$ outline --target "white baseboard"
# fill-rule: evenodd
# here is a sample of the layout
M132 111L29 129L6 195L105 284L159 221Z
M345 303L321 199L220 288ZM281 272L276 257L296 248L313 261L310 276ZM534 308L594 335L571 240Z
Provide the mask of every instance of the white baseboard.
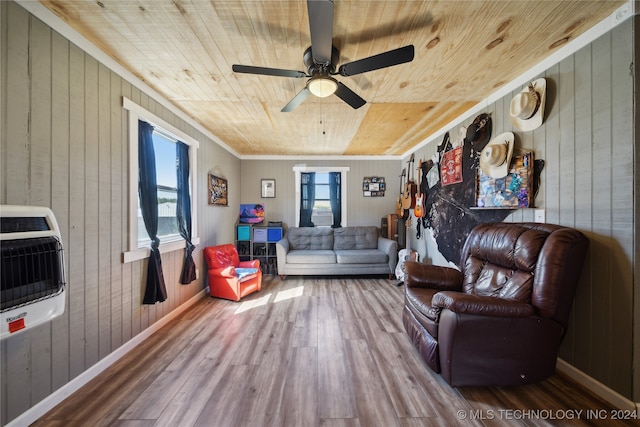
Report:
M558 357L556 367L558 371L569 377L590 391L608 402L618 409L633 411L636 411L636 414L640 414L640 402L634 402L591 377Z
M198 301L207 295L204 289L193 297L159 320L98 362L89 368L66 384L7 424L6 427L27 427L36 421L68 397L108 368L165 325Z

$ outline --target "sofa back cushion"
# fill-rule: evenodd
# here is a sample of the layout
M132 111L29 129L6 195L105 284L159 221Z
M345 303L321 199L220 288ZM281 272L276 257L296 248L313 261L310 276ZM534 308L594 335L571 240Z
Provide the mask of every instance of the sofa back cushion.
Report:
M334 236L333 229L321 227L304 227L300 228L296 227L290 227L287 232L287 238L289 242L290 250L332 250L334 243Z
M376 249L378 246L379 229L375 226L354 226L334 229L334 250L372 249Z

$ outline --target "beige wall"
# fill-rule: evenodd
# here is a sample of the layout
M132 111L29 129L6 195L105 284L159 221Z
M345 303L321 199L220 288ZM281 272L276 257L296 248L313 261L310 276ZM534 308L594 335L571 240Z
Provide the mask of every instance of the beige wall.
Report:
M637 75L634 58L634 36L633 19L627 21L540 75L547 79L546 120L540 128L526 133L514 131L508 118L509 104L516 91L489 105L482 112L491 113L494 135L511 130L516 136L516 146L534 150L536 158L545 160L540 189L534 205L545 210L547 222L575 227L586 233L592 243L577 293L569 329L561 349L560 357L621 395L636 402L640 401L640 371L638 364L640 349L640 316L633 314L640 312L640 287L633 271L638 268L636 245L638 240L635 185L638 181L636 145L634 79ZM434 263L444 263L433 241L413 239L412 246ZM534 221L534 210L516 210L505 221ZM443 136L416 152L416 157L431 158ZM472 122L475 114L452 126L452 132Z

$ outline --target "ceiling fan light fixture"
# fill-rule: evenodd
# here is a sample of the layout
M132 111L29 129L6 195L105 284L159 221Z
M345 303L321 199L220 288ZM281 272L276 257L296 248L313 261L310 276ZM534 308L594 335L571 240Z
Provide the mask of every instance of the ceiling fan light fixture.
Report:
M337 81L331 77L327 76L314 76L308 81L307 86L308 90L314 95L321 98L327 97L335 93L338 87Z

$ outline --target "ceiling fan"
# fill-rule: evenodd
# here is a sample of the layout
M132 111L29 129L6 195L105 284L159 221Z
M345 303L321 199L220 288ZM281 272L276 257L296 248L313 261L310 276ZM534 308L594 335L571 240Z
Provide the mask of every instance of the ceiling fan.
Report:
M334 7L333 0L308 0L307 4L310 27L311 45L303 54L303 61L308 72L233 64L232 68L233 72L296 78L308 78L306 85L281 111L286 112L291 112L298 106L311 94L320 97L327 97L334 94L355 109L362 107L366 101L342 83L331 76L336 75L351 76L412 61L414 57L414 46L410 45L358 60L341 65L336 73L336 65L340 54L333 44L333 23Z

